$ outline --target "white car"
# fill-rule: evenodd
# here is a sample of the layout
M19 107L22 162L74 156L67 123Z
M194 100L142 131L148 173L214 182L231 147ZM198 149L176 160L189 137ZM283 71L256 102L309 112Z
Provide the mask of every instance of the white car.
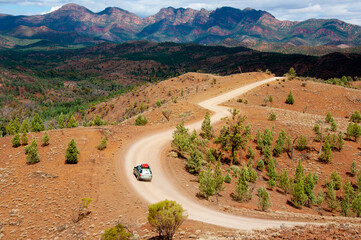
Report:
M133 170L133 173L138 180L152 181L152 172L149 165L147 164L140 164L142 165L135 166Z

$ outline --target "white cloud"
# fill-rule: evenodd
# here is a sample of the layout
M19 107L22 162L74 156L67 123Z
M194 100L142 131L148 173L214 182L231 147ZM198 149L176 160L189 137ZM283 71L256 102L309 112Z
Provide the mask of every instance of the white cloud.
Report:
M55 11L61 8L62 6L63 5L59 5L59 6L50 7L52 8L47 12L43 12L42 14L47 14Z
M322 11L322 9L320 5L316 4L317 5L309 5L308 7L297 9L290 9L289 12L293 14L300 14L313 13Z

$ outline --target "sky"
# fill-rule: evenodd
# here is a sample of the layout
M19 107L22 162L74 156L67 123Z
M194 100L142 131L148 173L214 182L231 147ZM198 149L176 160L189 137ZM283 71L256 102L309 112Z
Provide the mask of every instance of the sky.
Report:
M118 7L134 13L141 17L146 17L156 13L162 8L169 7L180 8L178 7L198 9L204 8L208 10L213 10L223 6L227 6L242 9L249 7L254 9L267 11L280 20L285 20L300 21L312 18L328 19L333 18L339 19L352 24L361 25L361 0L268 0L226 0L222 1L216 0L185 0L181 1L171 0L169 1L159 0L66 0L0 0L0 13L15 15L27 15L44 14L55 10L68 3L75 3L83 6L94 12L99 12L108 7Z

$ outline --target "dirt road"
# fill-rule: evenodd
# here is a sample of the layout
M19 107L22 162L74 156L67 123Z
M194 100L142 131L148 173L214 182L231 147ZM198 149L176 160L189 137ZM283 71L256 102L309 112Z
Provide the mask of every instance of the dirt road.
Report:
M124 163L123 174L125 174L133 188L144 200L150 203L154 203L165 199L174 200L181 204L187 211L190 219L229 228L244 230L261 229L272 227L278 227L282 225L289 225L302 224L292 222L269 220L260 219L236 216L213 210L194 202L177 189L167 175L161 164L162 150L172 139L173 129L144 137L133 144L128 149L125 156ZM272 81L276 80L276 78L270 78L265 80L260 81L250 84L208 100L198 103L201 106L214 112L211 118L213 124L229 114L227 107L217 105L228 100L236 97L254 88ZM137 181L133 174L133 167L142 163L149 163L153 172L153 178L152 182L143 182ZM200 129L201 125L201 121L185 126L191 130L195 129Z

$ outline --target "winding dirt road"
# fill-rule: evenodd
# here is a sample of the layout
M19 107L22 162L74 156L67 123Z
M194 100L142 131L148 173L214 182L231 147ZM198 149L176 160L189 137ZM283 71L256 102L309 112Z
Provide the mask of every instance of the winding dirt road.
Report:
M210 209L193 201L176 189L176 188L166 175L160 161L163 149L172 139L173 130L166 131L151 135L143 138L131 145L127 150L124 161L124 173L135 191L145 200L150 203L158 202L165 199L174 200L181 204L187 210L189 219L195 220L224 227L243 230L262 229L272 227L278 227L282 225L294 225L303 223L259 219L253 218L236 216ZM211 118L213 124L229 114L227 107L218 106L223 102L241 95L252 89L272 81L276 80L276 78L271 78L250 84L221 95L199 103L199 105L214 112ZM143 182L137 181L133 174L133 167L142 163L149 163L153 172L153 178L152 182ZM185 126L191 130L196 129L200 129L202 121Z

